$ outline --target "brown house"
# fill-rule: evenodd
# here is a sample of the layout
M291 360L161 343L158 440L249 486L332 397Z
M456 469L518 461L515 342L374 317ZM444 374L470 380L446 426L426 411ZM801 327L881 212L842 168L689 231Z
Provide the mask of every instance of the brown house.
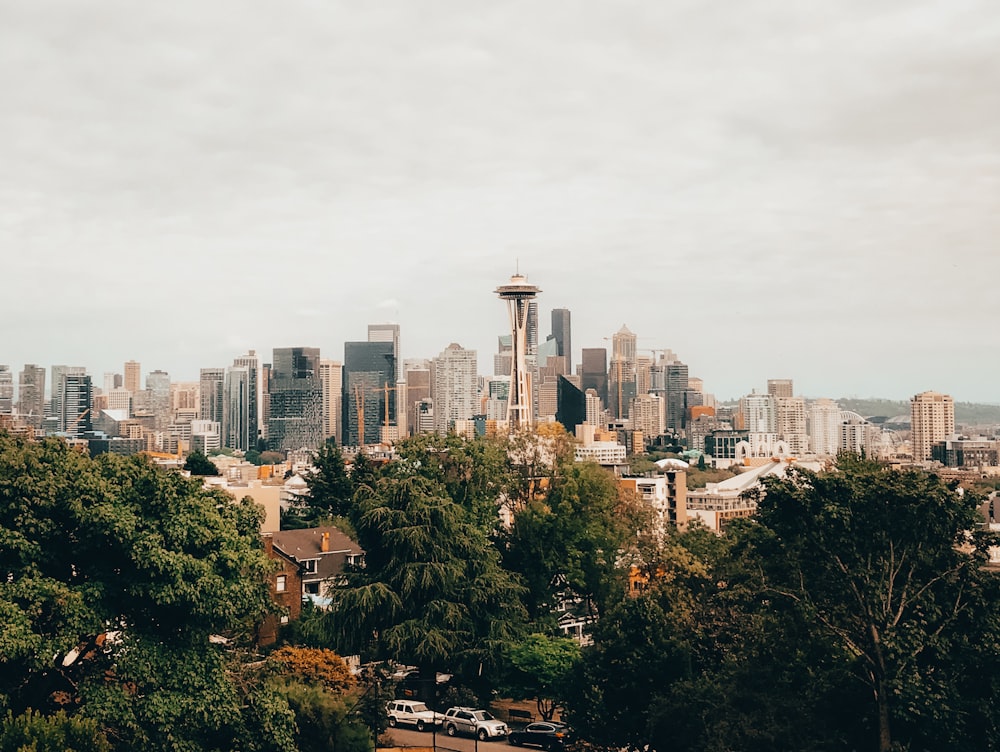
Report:
M271 644L276 641L280 626L298 618L301 612L302 600L302 578L300 565L293 559L274 547L273 533L264 533L263 538L265 552L271 559L278 562L280 566L270 574L270 589L272 600L281 610L281 614L270 614L258 628L257 643L262 646Z
M335 586L347 565L362 564L364 553L360 546L336 527L322 527L280 531L272 533L273 549L299 566L301 580L300 599L310 598L318 605L324 605L328 589Z

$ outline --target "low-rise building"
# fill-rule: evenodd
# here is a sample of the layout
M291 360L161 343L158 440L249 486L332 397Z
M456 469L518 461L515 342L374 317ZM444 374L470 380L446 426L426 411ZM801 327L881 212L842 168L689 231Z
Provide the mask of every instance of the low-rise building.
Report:
M295 561L301 568L301 597L311 599L319 606L326 605L330 588L335 587L347 566L363 563L364 552L358 544L334 526L279 531L272 534L274 549Z

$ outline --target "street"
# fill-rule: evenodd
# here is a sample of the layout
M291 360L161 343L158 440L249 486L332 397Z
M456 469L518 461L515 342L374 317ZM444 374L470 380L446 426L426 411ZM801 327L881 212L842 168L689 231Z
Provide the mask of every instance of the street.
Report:
M450 737L440 728L435 734L429 731L421 732L409 728L397 727L388 731L398 747L434 747L440 750L457 750L461 752L499 752L511 749L505 738L482 742L472 737L460 736Z

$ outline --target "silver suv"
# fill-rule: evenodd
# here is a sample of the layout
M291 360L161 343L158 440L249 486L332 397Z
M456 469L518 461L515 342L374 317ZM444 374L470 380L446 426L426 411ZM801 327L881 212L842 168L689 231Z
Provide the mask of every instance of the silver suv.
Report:
M387 703L388 722L391 727L402 725L415 726L419 732L438 725L442 722L443 716L431 710L422 702L410 700L395 700Z
M443 720L444 728L449 736L454 736L459 733L473 735L483 742L490 738L505 737L508 733L508 726L485 710L466 707L452 707L445 712Z

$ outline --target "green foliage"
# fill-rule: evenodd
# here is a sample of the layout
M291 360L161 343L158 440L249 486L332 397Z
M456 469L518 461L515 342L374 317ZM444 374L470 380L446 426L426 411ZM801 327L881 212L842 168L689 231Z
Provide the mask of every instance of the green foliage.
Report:
M997 579L982 570L984 540L969 539L978 522L974 500L958 495L930 474L893 471L868 461L843 455L834 471L818 474L794 472L784 479L768 480L759 499L760 532L745 537L745 555L761 563L762 587L774 598L792 605L851 662L853 675L869 690L875 720L871 731L881 751L900 741L912 748L922 748L932 740L949 748L962 739L973 748L986 748L998 742L996 738L965 739L968 730L961 720L967 713L981 714L982 688L993 684L982 668L996 664L996 635L1000 603ZM997 710L988 708L991 728ZM969 634L979 634L975 644L969 642Z
M540 715L547 720L551 720L556 708L562 705L569 688L567 684L574 668L580 657L580 645L573 639L534 633L523 640L508 647L506 654L508 668L505 679L507 691L515 699L535 699Z
M207 456L200 452L194 451L187 455L184 466L184 469L195 476L218 476L219 472L215 465L209 460Z
M380 477L375 488L362 488L358 494L357 539L366 552L366 567L347 574L347 585L333 591L330 618L337 636L335 645L342 653L362 653L418 666L428 675L439 669L475 677L481 666L488 672L498 665L502 646L514 637L523 618L520 602L521 589L515 578L501 568L497 551L463 508L447 496L443 484L423 476L410 465L399 465Z
M505 556L505 564L523 577L529 589L527 604L531 618L541 619L552 610L559 591L566 590L589 601L598 612L622 596L627 572L619 564L620 553L634 542L636 531L647 526L641 505L622 497L613 476L594 463L571 463L561 467L559 473L552 478L547 496L533 499L516 513Z
M314 509L325 515L347 517L351 511L355 486L348 474L341 448L331 441L327 441L317 452L313 460L313 469L303 476L308 488L308 494L301 500L305 505Z
M351 714L353 704L357 700L354 696L330 691L322 685L286 679L276 685L276 690L287 702L295 717L295 748L300 752L369 752L372 746L369 730L360 719Z
M0 752L110 752L111 746L93 719L67 715L63 710L51 716L45 716L31 709L16 717L8 711L0 726Z
M247 739L260 732L249 725L251 719L277 726L282 716L262 718L231 679L232 658L208 642L211 634L248 634L271 606L266 578L271 566L261 547L259 509L247 501L236 503L227 495L203 490L199 482L158 468L145 458L105 455L93 460L56 439L34 444L0 434L0 572L7 573L0 586L0 703L17 712L29 706L46 710L59 704L79 708L109 729L118 746L153 749L247 749ZM53 660L82 644L86 649L66 668L54 672ZM95 638L111 629L113 635L99 644Z
M396 450L402 461L418 469L421 475L442 484L446 496L464 508L472 520L489 535L496 536L500 522L497 512L498 501L510 494L514 481L504 442L491 438L481 437L471 440L452 434L443 437L435 434L421 434L398 444Z

